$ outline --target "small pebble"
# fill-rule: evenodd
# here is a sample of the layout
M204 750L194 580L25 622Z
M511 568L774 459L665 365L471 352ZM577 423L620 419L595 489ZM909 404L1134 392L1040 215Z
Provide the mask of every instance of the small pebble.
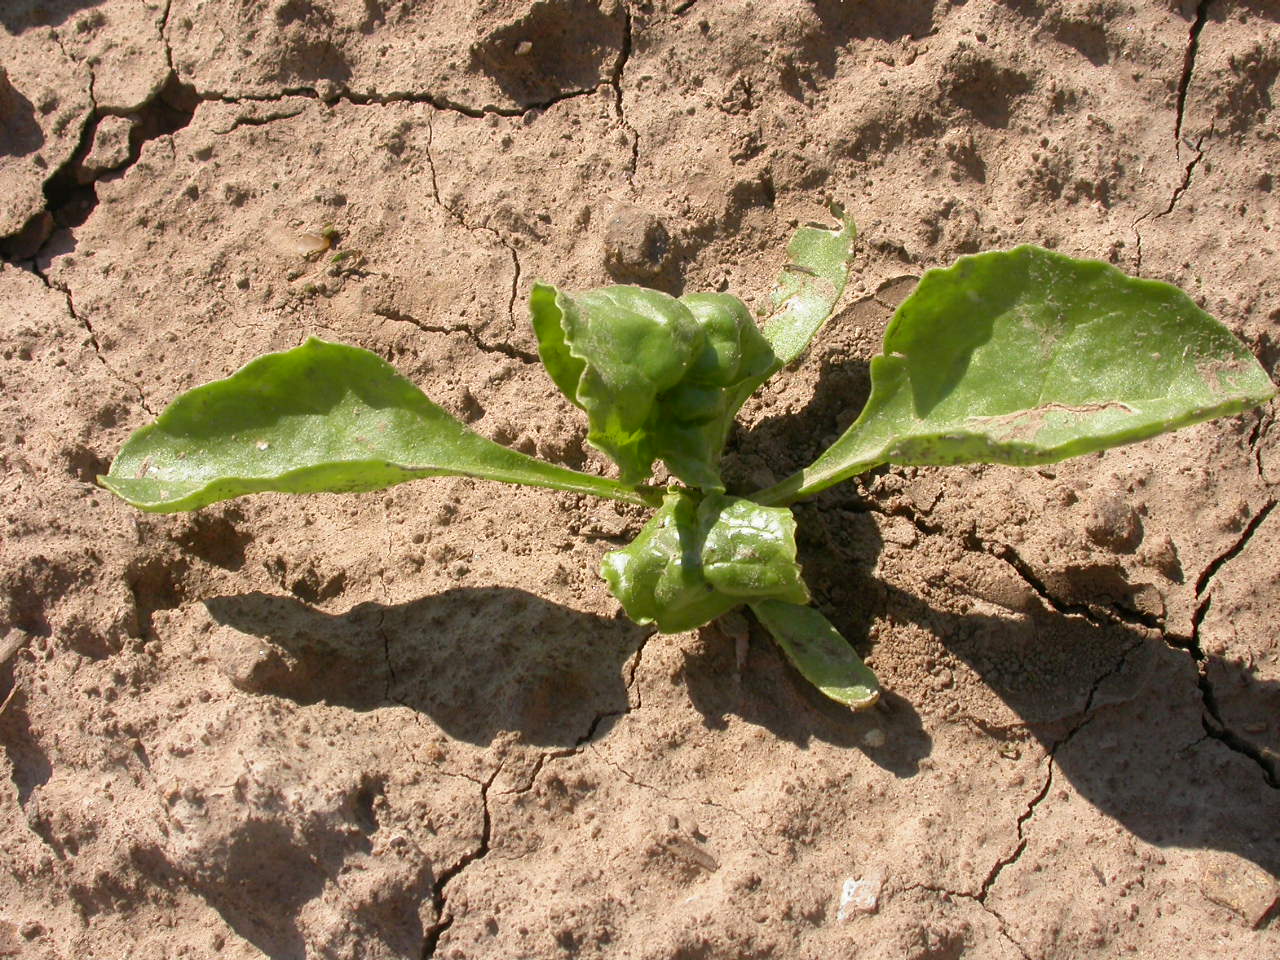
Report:
M885 871L878 867L868 871L861 879L847 878L843 886L838 914L838 921L844 921L856 914L873 914L878 911L881 893L885 879Z

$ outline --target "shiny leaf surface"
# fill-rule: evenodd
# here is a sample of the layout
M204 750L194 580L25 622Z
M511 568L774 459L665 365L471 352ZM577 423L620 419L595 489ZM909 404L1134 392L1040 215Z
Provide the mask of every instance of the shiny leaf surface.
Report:
M879 683L873 672L865 665L847 641L821 613L814 608L776 600L752 602L752 610L770 632L783 652L802 675L829 698L855 709L867 709L879 700Z
M155 513L190 510L245 494L267 491L298 493L369 491L428 476L459 475L546 487L640 503L647 497L614 481L555 466L498 445L467 429L380 358L366 350L312 339L292 350L261 356L230 377L193 389L174 400L153 423L133 433L100 483L135 506Z
M1129 277L1108 264L1074 259L1038 247L1024 247L963 258L951 268L926 272L915 292L899 307L886 332L883 355L872 359L872 393L859 419L811 466L758 496L762 503L786 503L884 463L935 465L981 462L1026 466L1050 462L1143 439L1176 428L1248 409L1272 397L1276 390L1253 356L1231 333L1176 288L1160 282Z
M671 633L699 627L744 602L775 597L801 604L809 599L795 555L795 521L789 509L762 507L747 500L711 493L700 501L686 493L674 490L631 545L605 556L602 572L614 595L621 601L628 615L638 623L655 623L662 632Z

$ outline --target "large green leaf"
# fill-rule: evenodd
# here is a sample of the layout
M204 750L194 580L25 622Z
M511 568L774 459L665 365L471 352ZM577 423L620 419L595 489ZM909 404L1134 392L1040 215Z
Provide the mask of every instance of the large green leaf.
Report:
M800 356L818 331L830 316L846 285L856 234L854 223L838 206L831 210L838 222L834 227L811 224L801 227L789 242L786 261L772 296L773 312L764 329L764 335L777 357L776 370Z
M230 377L194 389L175 399L152 424L133 433L100 483L135 506L158 513L191 510L240 495L266 491L298 493L368 491L431 475L460 475L548 487L638 503L651 501L645 494L611 480L548 464L494 443L468 430L379 357L365 350L312 338L293 350L261 356Z
M630 617L638 623L655 623L662 632L673 633L701 626L744 602L773 598L803 603L809 598L796 560L795 521L789 509L761 507L753 502L713 493L699 500L684 491L670 491L663 505L629 547L605 555L602 574Z
M871 360L872 393L858 421L809 467L756 497L762 503L786 503L884 463L932 465L978 462L1032 466L1140 440L1162 432L1247 409L1272 397L1276 389L1251 354L1233 335L1176 288L1160 282L1129 277L1107 263L1078 260L1030 245L961 259L951 268L926 272L915 292L899 307L886 332L883 354Z
M879 683L873 672L859 658L852 647L826 618L814 608L776 600L752 602L751 609L770 632L784 653L801 674L828 697L857 710L873 706L879 700Z

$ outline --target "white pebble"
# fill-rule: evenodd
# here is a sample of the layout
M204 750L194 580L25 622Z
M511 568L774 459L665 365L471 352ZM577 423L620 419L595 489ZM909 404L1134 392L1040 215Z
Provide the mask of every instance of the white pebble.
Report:
M843 922L855 914L875 914L878 910L880 897L885 878L884 869L878 867L868 871L861 879L847 878L843 886L838 913L838 920Z

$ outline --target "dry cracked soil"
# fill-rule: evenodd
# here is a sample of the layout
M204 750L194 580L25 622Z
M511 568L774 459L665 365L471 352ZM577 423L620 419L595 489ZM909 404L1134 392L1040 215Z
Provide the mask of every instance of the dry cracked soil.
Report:
M538 364L524 301L535 277L575 290L614 281L765 297L792 229L842 200L861 226L854 281L818 344L747 406L727 459L733 483L748 490L807 464L854 416L886 321L923 271L970 252L1031 241L1179 285L1247 342L1273 377L1280 354L1280 6L1272 0L480 0L5 0L0 23L0 958L881 958L885 959L1280 958L1280 637L1280 436L1270 407L1050 468L881 469L799 506L801 556L818 604L869 659L889 690L878 709L854 715L820 702L754 626L740 671L731 639L714 629L664 637L628 623L596 574L600 557L639 529L644 513L570 495L443 478L358 496L260 496L173 517L134 512L94 484L124 439L182 391L313 334L375 350L484 436L583 470L609 469Z

